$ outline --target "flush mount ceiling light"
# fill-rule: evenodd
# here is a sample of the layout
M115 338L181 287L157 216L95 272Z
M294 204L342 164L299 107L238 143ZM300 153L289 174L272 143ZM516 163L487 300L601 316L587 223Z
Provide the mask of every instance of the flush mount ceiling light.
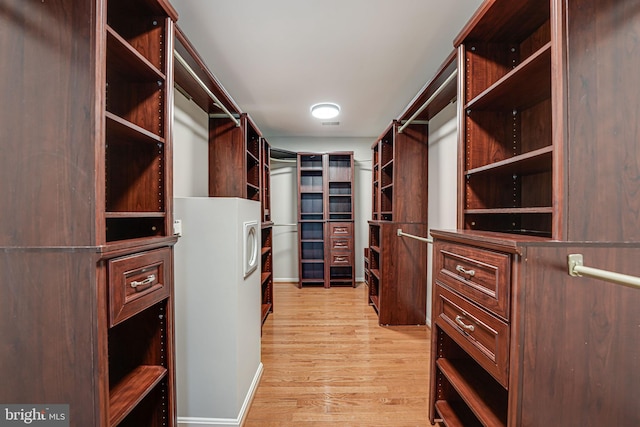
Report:
M336 117L340 112L340 106L334 103L322 102L324 103L318 103L311 106L311 114L315 117L321 119L330 119Z

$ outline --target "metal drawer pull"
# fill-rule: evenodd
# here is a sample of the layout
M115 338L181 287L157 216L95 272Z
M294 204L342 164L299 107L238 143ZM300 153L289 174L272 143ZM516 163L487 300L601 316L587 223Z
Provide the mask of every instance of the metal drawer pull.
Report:
M462 265L457 265L456 267L456 271L467 275L471 277L473 277L475 274L475 270L468 270L461 266Z
M335 257L335 261L338 262L343 262L347 261L347 258L342 256L338 256L340 257Z
M474 332L475 328L473 325L467 325L462 321L463 317L458 315L457 317L456 315L455 321L460 327L469 332Z
M147 276L147 278L141 281L132 281L130 284L132 288L136 288L139 286L144 286L152 284L156 279L156 278L155 274L150 274L152 275Z

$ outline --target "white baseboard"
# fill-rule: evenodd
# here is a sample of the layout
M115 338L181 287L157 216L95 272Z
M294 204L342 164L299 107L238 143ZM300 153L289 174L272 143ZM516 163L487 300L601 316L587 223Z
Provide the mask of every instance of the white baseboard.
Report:
M203 427L212 426L233 427L237 427L242 425L247 414L263 373L263 364L260 363L257 370L239 413L235 419L227 418L213 418L191 417L178 417L178 427Z

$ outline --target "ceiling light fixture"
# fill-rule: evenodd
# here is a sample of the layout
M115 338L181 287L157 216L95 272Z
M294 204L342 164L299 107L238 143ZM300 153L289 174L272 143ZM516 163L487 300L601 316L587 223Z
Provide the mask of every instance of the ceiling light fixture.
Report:
M311 106L311 114L315 117L321 119L330 119L336 117L340 112L340 106L334 103L322 102L324 103L318 103Z

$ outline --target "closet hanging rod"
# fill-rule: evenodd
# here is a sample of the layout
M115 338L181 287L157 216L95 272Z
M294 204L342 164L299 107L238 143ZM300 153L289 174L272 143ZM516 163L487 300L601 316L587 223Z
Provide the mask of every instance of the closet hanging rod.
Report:
M174 50L174 56L178 61L187 71L195 80L213 101L215 105L219 107L225 114L227 116L235 123L236 127L240 127L240 122L222 103L205 84L176 50Z
M401 228L397 229L397 236L403 236L418 240L425 243L433 244L433 240L426 238L406 233L404 233Z
M433 100L439 95L452 80L456 77L458 72L456 68L451 74L434 92L427 100L407 121L398 129L398 133L402 133L405 128L412 123Z
M611 282L636 289L640 289L640 277L633 276L585 266L583 265L583 254L569 254L567 258L569 276L577 277L586 276Z
M290 223L285 223L277 224L279 223L274 223L273 226L297 226L298 224L292 223L288 224Z

